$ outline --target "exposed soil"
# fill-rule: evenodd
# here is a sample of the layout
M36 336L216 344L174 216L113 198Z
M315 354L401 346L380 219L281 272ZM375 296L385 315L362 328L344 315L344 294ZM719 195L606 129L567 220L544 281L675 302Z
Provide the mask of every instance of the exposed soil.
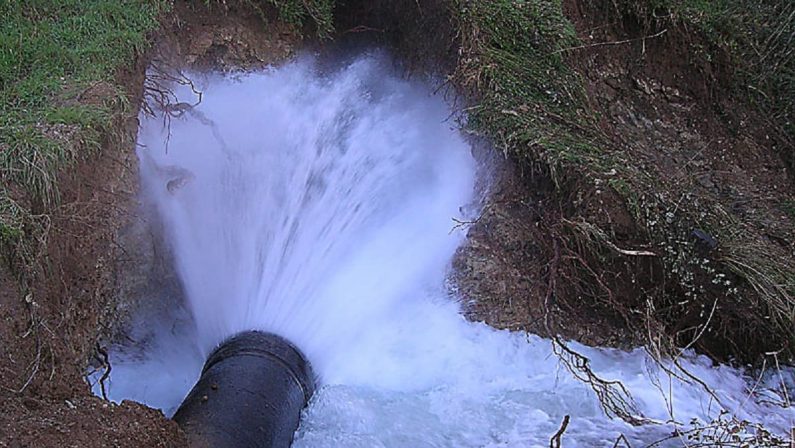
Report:
M582 303L574 309L563 299L550 294L550 266L557 262L551 246L554 237L549 230L561 218L550 179L543 176L525 178L512 163L506 162L499 173L483 205L483 212L470 226L464 246L458 251L454 260L456 282L467 302L463 305L469 319L486 322L493 327L524 331L547 336L559 334L588 344L630 348L639 342L619 321L615 314ZM569 282L570 278L561 278L561 282Z
M628 175L572 168L554 178L543 162L505 158L498 166L480 217L468 225L468 241L455 257L456 283L466 299L467 316L500 328L521 329L548 336L560 335L589 344L625 347L660 344L668 337L679 346L689 345L719 361L758 362L765 352L793 349L788 335L771 324L771 303L747 277L736 273L737 264L772 265L791 276L795 247L795 216L786 210L795 195L795 186L783 156L793 152L793 140L753 107L738 90L735 70L728 54L695 30L674 22L647 22L619 11L614 2L597 0L565 0L564 11L573 24L583 47L567 52L567 65L579 75L585 90L587 113L599 117L600 150L635 170ZM342 30L352 30L389 45L416 71L441 70L455 85L468 56L456 45L468 37L446 32L455 25L455 16L444 1L414 3L341 1L336 20ZM602 231L608 243L594 239L593 228Z
M675 24L643 26L631 17L617 17L606 2L569 2L566 11L586 46L589 42L630 41L622 45L587 48L572 54L573 64L583 76L592 108L602 117L601 125L616 146L641 164L654 180L655 193L670 196L669 202L687 203L696 212L689 215L675 208L643 211L661 221L671 218L680 221L684 236L699 231L699 207L723 210L725 225L741 236L709 241L711 235L695 236L677 244L694 245L700 256L719 271L716 275L701 267L693 267L693 286L704 290L692 298L681 286L669 285L665 295L691 300L691 304L658 310L669 334L676 335L681 346L693 339L692 328L703 325L712 304L717 303L712 323L698 341L698 349L720 360L756 361L763 352L792 348L787 336L771 328L765 317L767 306L748 283L723 267L739 257L745 257L741 262L756 263L758 258L790 259L795 253L795 219L781 208L795 197L795 180L782 155L792 152L793 142L737 93L734 67L727 54L711 47L706 37ZM632 245L646 236L621 225L612 224L618 244ZM592 214L621 222L615 211L595 205ZM736 248L740 241L752 246L745 250ZM639 308L640 299L625 302ZM654 233L653 219L647 219L647 224Z
M92 396L84 377L87 361L95 351L98 337L112 320L120 298L117 294L120 271L116 270L117 260L125 259L125 249L116 243L116 230L125 222L135 217L129 212L135 207L136 162L133 149L136 130L134 116L118 122L118 137L108 140L100 156L80 162L70 173L64 173L60 180L62 204L52 215L46 247L48 263L40 274L30 296L20 298L16 281L4 269L0 275L2 302L0 310L4 323L0 328L0 385L0 446L16 447L35 446L173 446L183 439L177 427L164 419L160 413L136 404L113 405ZM131 98L140 98L143 64L138 72L121 74Z
M167 447L185 446L184 439L176 424L164 418L162 413L137 403L124 401L121 406L82 394L75 398L67 399L44 399L32 395L21 399L5 401L0 414L0 427L3 431L0 446L13 448L18 447Z

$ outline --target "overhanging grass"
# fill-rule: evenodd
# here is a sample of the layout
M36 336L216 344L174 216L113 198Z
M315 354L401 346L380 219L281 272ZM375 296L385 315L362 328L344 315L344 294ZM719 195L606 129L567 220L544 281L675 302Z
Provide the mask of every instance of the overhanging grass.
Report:
M57 180L58 173L75 161L99 150L103 136L127 103L121 89L116 86L114 78L119 67L129 62L148 46L147 33L158 26L158 17L167 6L165 1L64 0L0 0L0 158L0 177L4 186L0 192L0 234L7 250L30 233L31 214L46 213L59 199ZM96 87L104 87L97 94Z
M478 103L470 112L470 126L490 135L505 153L523 160L543 160L549 164L554 174L559 166L577 164L587 160L597 164L609 165L610 157L602 153L594 119L583 106L585 96L580 79L564 62L562 51L578 43L573 27L563 14L560 1L517 1L503 0L484 2L454 1L464 54L459 67L459 83L478 97Z
M262 8L263 4L274 7L278 12L280 20L294 27L299 28L308 23L314 24L316 33L320 38L328 38L334 29L332 12L334 5L334 0L239 0L243 3L259 12L263 19L267 22L267 17ZM205 7L212 7L219 4L224 8L228 7L227 2L223 0L204 0Z
M318 36L323 37L328 37L333 30L333 20L332 18L333 0L265 0L269 3L273 5L278 9L281 19L288 23L299 26L306 22L307 18L311 18L315 25Z

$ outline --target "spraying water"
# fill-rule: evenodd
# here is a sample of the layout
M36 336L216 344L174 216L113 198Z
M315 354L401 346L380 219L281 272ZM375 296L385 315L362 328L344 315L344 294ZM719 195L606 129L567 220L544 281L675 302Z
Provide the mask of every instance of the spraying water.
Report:
M264 73L195 76L203 95L201 103L154 117L143 117L139 136L142 184L145 199L155 205L163 222L187 299L185 314L144 320L149 341L144 353L116 347L109 390L111 399L135 399L172 413L195 380L207 353L226 337L247 329L265 330L285 336L303 350L319 374L321 386L305 414L294 445L301 447L422 447L547 446L565 414L572 417L564 438L571 446L611 446L621 433L635 446L663 438L671 432L665 423L635 427L606 416L591 389L562 369L547 340L465 321L445 284L452 255L465 236L451 225L472 202L476 169L469 146L449 120L450 110L427 86L395 78L382 56L364 56L341 68L323 73L310 57ZM723 410L786 432L794 412L765 404L748 394L748 379L732 368L712 365L704 358L691 357L683 363L715 390L712 396L700 386L666 374L641 351L626 352L577 346L604 378L622 380L635 397L638 409L647 419L710 422ZM175 93L184 104L197 101L191 88L175 85Z
M365 59L327 80L313 76L309 61L292 65L276 73L247 75L237 80L208 79L202 104L168 126L144 126L140 135L143 181L166 224L176 257L176 262L196 325L201 349L206 352L227 337L246 329L267 330L286 337L304 349L321 373L328 362L401 309L410 307L415 286L440 277L461 236L448 236L452 217L461 215L457 208L468 202L472 189L474 167L466 145L457 132L442 122L449 113L441 102L427 100L427 90L385 77L379 65ZM163 147L167 131L171 133L167 153Z

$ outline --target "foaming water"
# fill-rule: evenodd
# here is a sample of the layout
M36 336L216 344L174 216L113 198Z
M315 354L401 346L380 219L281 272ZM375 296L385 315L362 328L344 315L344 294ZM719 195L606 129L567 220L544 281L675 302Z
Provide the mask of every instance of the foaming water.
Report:
M494 329L462 318L455 300L444 286L452 255L465 236L452 225L472 201L476 168L468 144L449 120L450 108L426 86L395 78L382 57L364 56L336 70L321 72L310 57L267 72L232 76L211 75L195 76L203 100L194 108L176 107L169 116L143 117L139 136L143 198L155 206L164 225L187 300L186 308L173 315L143 318L137 329L149 340L142 352L119 346L113 350L109 395L113 400L134 399L172 413L197 378L206 353L225 338L247 328L271 331L287 337L305 352L320 377L321 386L304 414L294 445L302 447L422 447L547 446L565 414L572 418L563 440L574 446L610 446L623 433L634 446L666 437L671 428L662 424L633 427L605 416L593 392L561 367L548 340ZM577 346L601 376L622 381L633 394L639 410L648 420L710 421L724 408L738 416L785 431L793 420L793 412L748 397L749 379L729 367L713 367L703 358L691 357L683 363L715 390L717 400L700 386L668 376L641 351L626 352ZM195 103L195 94L187 87L173 86L181 102Z

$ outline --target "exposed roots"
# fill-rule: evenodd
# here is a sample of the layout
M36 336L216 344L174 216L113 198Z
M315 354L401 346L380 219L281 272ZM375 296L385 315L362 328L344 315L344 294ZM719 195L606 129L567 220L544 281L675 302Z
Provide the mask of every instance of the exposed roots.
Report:
M652 423L653 421L644 417L640 412L630 393L620 381L603 379L594 373L590 367L590 360L583 355L573 350L559 338L555 337L553 341L553 351L573 376L578 380L590 386L594 392L605 414L610 417L617 417L628 423L636 426L647 423Z
M581 382L589 385L594 392L605 414L611 417L617 417L632 425L639 425L650 421L641 414L629 392L620 381L606 380L595 374L590 366L590 359L570 348L553 329L550 317L550 307L557 285L557 279L560 268L561 250L558 238L553 238L553 255L548 267L547 289L544 300L544 321L545 329L552 338L552 347L554 353L572 375Z
M144 91L141 103L141 109L147 116L154 117L162 113L164 127L167 131L165 148L167 152L171 134L171 119L180 117L201 103L203 94L196 86L192 80L179 69L153 62L150 67L144 82ZM180 102L176 94L171 90L170 85L187 86L196 97L196 101L192 103Z

